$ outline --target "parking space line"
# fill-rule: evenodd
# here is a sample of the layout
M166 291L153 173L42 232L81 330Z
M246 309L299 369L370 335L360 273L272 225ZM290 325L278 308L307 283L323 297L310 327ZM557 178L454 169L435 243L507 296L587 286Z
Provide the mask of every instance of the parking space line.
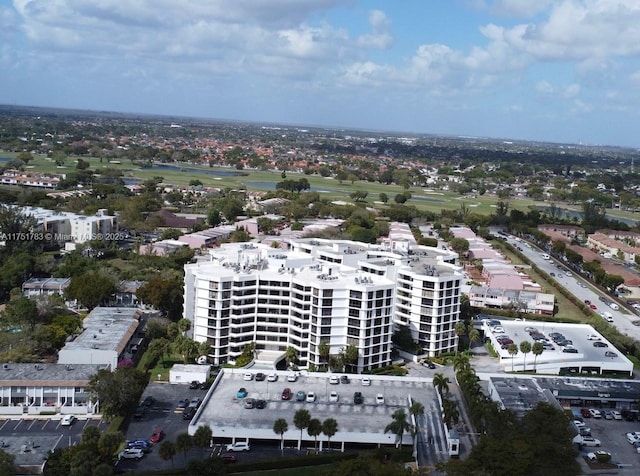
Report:
M27 429L30 430L31 430L31 429L33 426L38 420L33 420L29 425Z
M10 420L4 420L4 421L0 427L0 430L4 429L4 427L8 424Z

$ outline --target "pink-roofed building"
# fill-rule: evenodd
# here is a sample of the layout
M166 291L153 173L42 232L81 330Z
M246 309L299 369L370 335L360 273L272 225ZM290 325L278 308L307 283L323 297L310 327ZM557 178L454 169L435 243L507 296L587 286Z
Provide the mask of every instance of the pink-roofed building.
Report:
M476 238L476 234L469 228L460 226L461 227L450 227L449 230L453 235L453 236L457 238L461 238L469 240L474 239Z

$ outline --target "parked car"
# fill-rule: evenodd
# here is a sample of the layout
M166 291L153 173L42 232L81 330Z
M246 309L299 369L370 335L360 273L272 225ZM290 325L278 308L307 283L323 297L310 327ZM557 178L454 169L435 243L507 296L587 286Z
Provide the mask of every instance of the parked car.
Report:
M587 459L592 462L597 462L595 461L604 462L608 462L611 458L611 453L610 453L606 451L599 450L594 452L589 452L587 455Z
M296 374L289 374L287 377L287 381L290 382L296 382L298 377L297 376Z
M334 375L332 375L329 380L329 383L333 385L335 385L339 384L339 380L338 376Z
M614 420L622 420L621 412L614 410L612 411L611 412L612 416Z
M301 402L305 401L306 399L306 395L304 391L298 391L296 394L296 401Z
M355 392L354 395L354 404L362 404L364 400L364 399L361 392Z
M248 398L244 400L244 408L247 409L253 409L255 405L255 400L252 398Z
M152 406L155 401L155 398L152 396L146 396L142 402L141 405L148 407Z
M267 402L264 400L261 399L256 401L255 406L256 409L262 409L266 408Z
M381 405L383 405L385 400L383 394L378 393L376 396L376 404Z
M175 413L181 413L187 408L189 403L189 399L181 399L177 404L175 409Z
M617 357L617 353L610 351L606 351L605 353L605 357L613 358Z
M226 448L227 453L228 452L246 452L250 451L250 447L249 443L245 442L235 442L237 443L228 444Z
M143 450L138 448L128 448L130 449L125 449L118 454L118 459L137 459L137 460L141 459L144 455L145 454Z
M274 373L272 373L267 377L267 381L272 382L276 382L278 379L278 375Z
M230 454L226 453L221 455L221 460L222 458L223 463L227 464L231 463L235 463L237 460L236 456L234 454Z
M421 361L421 365L426 366L430 369L435 369L436 367L436 366L433 362L428 359L424 359L426 360Z
M597 447L601 446L601 441L598 439L588 436L581 436L581 444L585 446L593 446Z
M586 305L590 305L591 303L592 302L588 299L585 299L584 302Z
M150 452L151 450L152 445L149 441L145 440L132 440L126 442L125 449L133 449L137 448L140 449L145 452Z
M211 387L212 383L213 382L207 381L200 383L199 388L202 390L207 390Z
M341 385L342 384L349 384L350 382L349 377L346 375L342 375L340 378Z
M626 433L626 437L627 441L631 444L633 444L639 441L640 441L640 432L628 432L630 433Z
M589 307L593 310L597 310L597 306L594 304L590 304Z
M594 343L593 341L593 346L599 348L604 348L608 347L608 344L604 342L600 341L595 341Z
M332 391L330 394L329 398L329 402L331 403L335 403L339 401L339 397L336 391Z
M569 347L565 347L563 350L564 353L579 353L578 349L577 349L573 347L567 348Z
M61 419L60 423L60 426L70 426L78 419L73 415L66 415Z
M248 393L246 389L243 387L237 391L236 396L238 398L244 398L246 397Z
M613 419L613 415L612 415L611 411L604 411L603 414L603 418L606 420L611 420Z
M588 340L591 340L596 341L601 340L601 337L595 334L589 334L587 337Z
M245 373L243 377L243 378L245 381L249 381L253 380L254 377L252 373Z
M133 417L137 419L141 419L145 416L147 408L147 407L143 405L139 405L136 409L134 413Z
M195 380L191 382L189 386L189 389L199 389L200 384L201 383L196 380Z
M186 407L182 414L182 418L185 420L191 420L195 415L197 411L198 410L194 407L188 407L187 409Z
M592 415L591 414L589 410L590 409L585 408L581 408L580 411L581 416L584 418L591 418Z
M266 375L263 373L259 372L255 374L255 381L263 381L266 379Z
M190 400L189 407L199 408L197 407L199 407L201 403L201 399L199 398L193 398Z
M312 391L310 392L308 392L306 396L306 402L312 403L315 402L316 398L316 396L314 392Z
M282 393L281 398L283 400L290 400L292 395L292 392L290 388L285 388Z
M149 440L152 443L159 443L164 438L165 434L163 430L161 429L157 429L153 430L152 434Z
M592 417L597 419L602 418L602 415L600 411L596 409L589 409L589 413L590 413Z
M363 377L362 380L362 385L365 386L370 386L371 384L371 379L367 377Z

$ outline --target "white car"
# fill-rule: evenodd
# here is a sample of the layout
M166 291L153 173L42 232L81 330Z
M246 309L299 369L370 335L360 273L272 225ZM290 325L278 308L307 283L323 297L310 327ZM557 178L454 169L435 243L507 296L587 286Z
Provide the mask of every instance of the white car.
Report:
M613 417L614 420L622 420L622 417L620 412L615 410L614 409L611 413Z
M365 378L362 378L362 385L365 386L370 386L371 384L371 379L367 377L363 377Z
M308 392L306 396L306 402L310 402L311 403L315 402L316 398L315 394L312 390L311 392Z
M339 401L339 397L336 391L332 391L330 394L329 398L329 402L334 403L338 402Z
M135 459L139 460L140 459L144 456L144 452L142 449L138 448L130 448L124 450L119 453L118 458L119 459Z
M582 436L580 441L582 445L587 446L591 446L600 447L601 445L601 441L595 438L587 436Z
M226 451L229 452L246 452L250 451L250 447L249 443L245 442L235 442L237 443L228 444L226 447Z
M492 328L492 332L495 334L503 333L505 332L504 328L500 326L495 326L497 327Z
M60 423L60 426L70 426L76 421L76 417L72 415L67 415L63 417Z
M290 382L296 382L298 378L296 374L289 374L287 377L287 381Z
M269 382L276 382L278 379L278 375L274 373L268 375L267 380Z
M593 418L597 419L602 418L602 415L600 411L596 409L589 409L589 412Z
M332 375L330 378L329 383L333 385L335 385L339 384L339 377L335 375Z
M626 433L626 437L627 441L631 444L633 444L638 441L640 441L640 432L632 432L630 433Z
M589 334L587 337L588 340L601 340L601 337L595 334Z
M376 397L376 404L382 405L383 403L384 405L384 396L381 394L377 394Z
M249 381L253 380L254 377L252 373L245 373L243 377L243 378L245 381Z

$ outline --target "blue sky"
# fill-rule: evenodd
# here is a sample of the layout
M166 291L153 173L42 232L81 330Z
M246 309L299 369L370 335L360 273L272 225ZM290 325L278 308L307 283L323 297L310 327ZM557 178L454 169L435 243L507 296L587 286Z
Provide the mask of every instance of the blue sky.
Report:
M178 115L252 121L471 136L640 147L640 0L0 0L0 103Z

